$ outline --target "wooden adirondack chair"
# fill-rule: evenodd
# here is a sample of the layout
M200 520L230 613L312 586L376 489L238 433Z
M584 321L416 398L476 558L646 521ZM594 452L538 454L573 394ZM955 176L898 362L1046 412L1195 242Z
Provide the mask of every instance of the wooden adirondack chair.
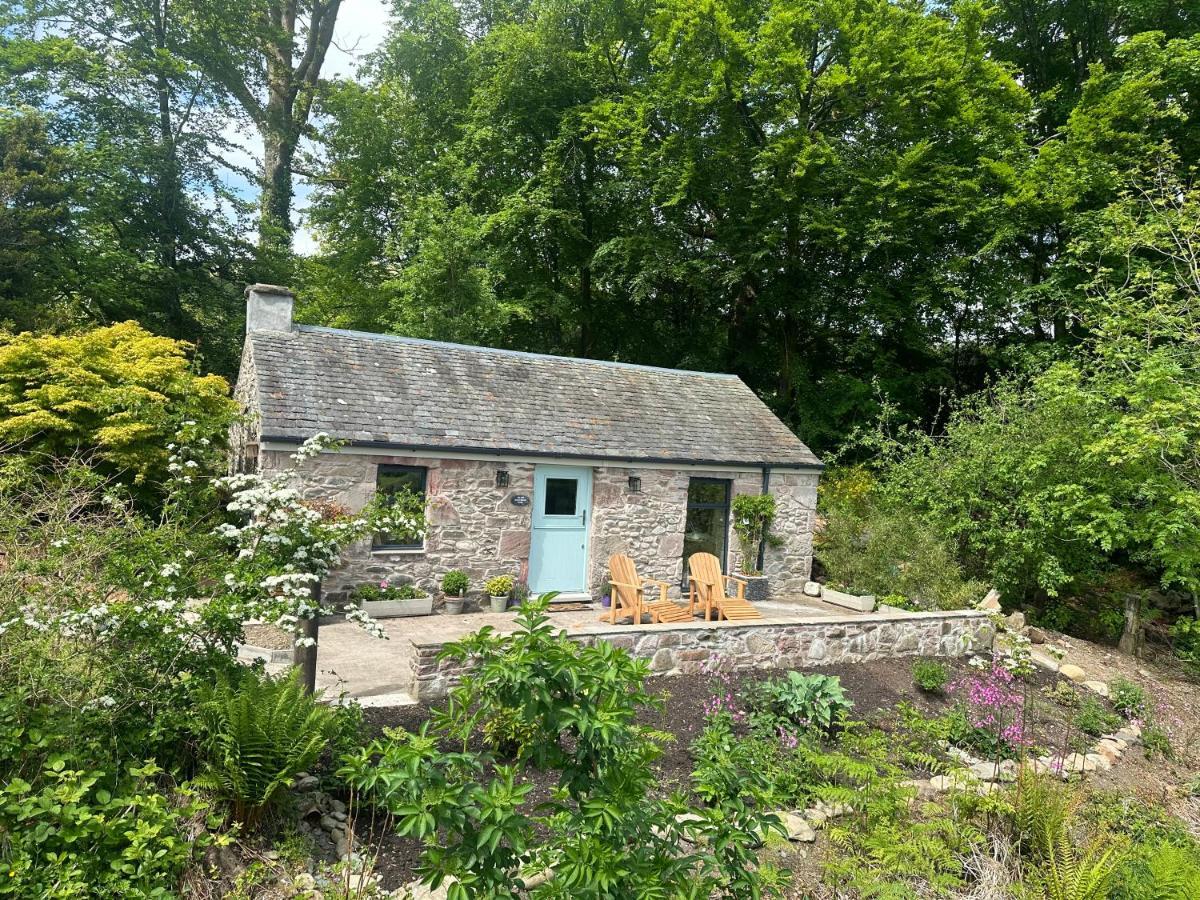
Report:
M681 606L667 600L668 583L638 576L635 563L630 557L622 554L615 554L609 558L611 594L611 605L608 617L610 623L615 624L618 616L632 615L634 624L641 624L641 615L650 614L652 623L690 621L691 615ZM646 597L647 587L658 588L658 599L647 602ZM602 614L601 621L606 619Z
M713 610L717 612L718 619L723 617L729 620L742 620L762 618L761 614L745 597L746 581L722 574L720 562L716 556L708 553L697 553L689 557L689 614L694 615L697 604L703 607L706 621L711 621ZM727 597L727 585L731 582L737 585L736 597Z

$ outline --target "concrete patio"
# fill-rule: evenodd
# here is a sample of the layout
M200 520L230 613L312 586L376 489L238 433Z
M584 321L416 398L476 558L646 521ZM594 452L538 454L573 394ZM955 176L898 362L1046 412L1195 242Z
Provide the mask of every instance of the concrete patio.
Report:
M764 618L750 622L705 622L701 617L690 623L633 626L600 622L601 608L551 610L552 623L580 642L606 640L650 660L653 670L662 674L687 674L698 671L704 659L714 654L726 655L740 668L798 667L892 655L958 655L979 640L987 621L979 612L919 613L895 611L856 613L806 596L758 603ZM338 622L320 627L317 686L331 699L343 695L367 706L389 706L438 699L457 678L458 672L435 659L441 646L489 625L504 634L516 630L516 611L381 619L389 639L373 639L352 623Z

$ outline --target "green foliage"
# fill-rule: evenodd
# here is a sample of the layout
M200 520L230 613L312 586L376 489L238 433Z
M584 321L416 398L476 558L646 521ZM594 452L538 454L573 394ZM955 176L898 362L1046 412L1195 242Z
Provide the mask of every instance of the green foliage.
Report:
M230 803L235 820L253 827L276 800L281 789L290 784L298 773L311 767L330 740L334 730L334 713L305 692L297 676L275 680L247 673L235 682L224 680L202 696L200 710L204 728L199 737L206 771L198 782L210 787Z
M586 648L554 631L544 611L548 598L525 603L518 616L519 632L498 636L490 627L444 649L445 657L474 665L419 734L390 730L384 739L345 757L338 773L360 797L394 818L399 833L420 839L425 847L417 872L431 887L445 883L451 900L475 897L559 897L565 892L606 900L635 896L776 896L784 880L770 867L758 865L754 852L765 830L780 830L779 822L759 809L753 792L733 787L710 807L690 812L679 797L661 798L652 766L663 750L654 736L635 724L636 712L652 701L642 685L647 665L606 643ZM481 725L492 740L519 722L525 723L509 767L467 750L468 739ZM559 788L536 811L526 808L531 785L519 783L520 768L529 763L558 773ZM555 878L526 892L520 876L523 867L534 873L552 864ZM446 753L441 748L448 739L462 744L463 751Z
M451 570L444 574L441 583L441 589L447 596L458 597L464 596L469 586L469 578L467 574L461 570Z
M1174 757L1174 750L1169 733L1161 726L1152 722L1143 727L1141 740L1144 751L1147 758L1160 757L1170 759Z
M776 499L770 494L753 495L749 494L739 494L732 499L731 508L733 529L739 544L741 555L741 571L746 574L760 574L756 567L760 548L764 541L771 541L770 529L776 514Z
M948 682L950 674L948 669L944 664L935 660L919 659L912 664L912 674L914 682L921 690L932 693L941 693Z
M0 442L26 455L38 466L80 455L91 456L102 471L149 495L159 494L168 478L169 446L185 421L191 423L205 440L222 443L236 407L228 396L228 385L221 377L195 375L186 344L152 335L131 321L71 336L0 335Z
M521 709L500 707L482 725L481 731L484 742L489 749L503 757L510 758L521 757L530 743L542 737L541 730L537 724L526 719Z
M1082 701L1080 694L1070 681L1057 681L1052 685L1043 689L1044 695L1054 702L1069 709L1075 709L1079 707Z
M1150 699L1142 687L1126 678L1119 676L1109 683L1109 698L1114 709L1126 719L1135 719L1144 720L1148 717L1151 707Z
M1160 840L1137 846L1128 861L1122 868L1111 896L1119 900L1183 900L1200 895L1200 845L1192 842L1181 845Z
M820 674L804 674L791 670L786 676L756 682L747 693L747 701L753 716L773 727L802 731L811 729L820 734L828 734L843 725L849 711L855 704L845 696L839 677Z
M351 594L351 599L358 601L391 601L421 599L429 596L414 584L391 584L385 580L378 585L372 584L358 585Z
M1084 733L1095 737L1116 732L1123 724L1120 718L1107 710L1104 704L1096 698L1091 696L1085 696L1073 720L1075 727Z
M967 608L977 603L987 592L985 583L965 578L950 547L930 528L908 511L883 505L872 478L860 467L827 474L823 479L819 498L827 521L817 540L816 554L828 573L851 589L884 597L884 602L918 610ZM896 594L905 600L894 604Z
M186 790L174 801L154 784L163 771L152 762L130 766L127 773L117 778L98 770L76 769L70 760L56 754L33 784L21 778L9 779L0 789L0 897L61 897L132 898L136 900L164 900L173 896L175 883L198 849L208 843L206 834L193 843L186 832L186 820L206 809Z
M488 579L485 583L485 592L490 596L508 596L513 590L515 581L512 575L499 575Z
M1173 652L1188 668L1195 672L1200 673L1200 620L1189 617L1181 617L1172 625L1171 632Z
M729 712L720 712L707 717L705 728L688 749L696 765L693 774L693 790L706 803L716 806L739 797L749 797L762 809L801 808L812 795L814 770L806 763L806 752L784 734L765 728L753 729L749 734L736 732Z

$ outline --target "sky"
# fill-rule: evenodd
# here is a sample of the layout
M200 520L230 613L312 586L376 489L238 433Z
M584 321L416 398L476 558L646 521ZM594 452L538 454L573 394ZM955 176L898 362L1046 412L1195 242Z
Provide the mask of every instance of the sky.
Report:
M352 78L362 59L377 48L385 37L389 15L389 5L383 0L342 0L335 30L335 35L321 74L326 78L341 77ZM311 254L317 250L316 239L306 225L304 214L312 187L297 175L294 186L295 193L294 216L298 225L293 245L298 253ZM251 170L257 170L263 147L257 133L232 122L224 135L243 150L230 160ZM247 197L254 197L257 193L256 185L237 175L228 177L229 184Z

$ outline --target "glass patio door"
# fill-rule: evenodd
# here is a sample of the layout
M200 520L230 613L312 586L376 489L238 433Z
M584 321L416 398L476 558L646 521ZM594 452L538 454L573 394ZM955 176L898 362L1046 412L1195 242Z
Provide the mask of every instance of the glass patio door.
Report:
M722 571L726 571L727 559L727 540L729 525L731 484L729 480L697 477L689 479L684 540L683 587L687 586L688 570L687 561L693 553L704 552L713 554L720 560Z

